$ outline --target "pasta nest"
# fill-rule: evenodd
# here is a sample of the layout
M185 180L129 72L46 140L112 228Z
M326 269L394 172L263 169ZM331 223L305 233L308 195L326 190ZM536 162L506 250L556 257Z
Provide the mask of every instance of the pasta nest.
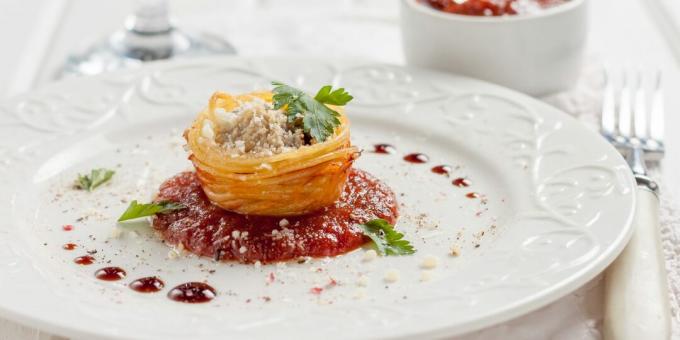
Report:
M224 209L241 214L279 216L303 215L333 204L341 195L350 169L354 161L360 154L359 150L350 143L350 123L341 108L328 106L340 114L341 124L335 128L335 132L323 142L302 146L294 150L264 157L234 156L218 143L203 136L201 130L205 120L216 121L215 109L221 108L228 112L238 108L241 103L259 99L272 104L272 92L256 92L235 96L222 92L216 92L210 99L208 107L200 113L184 135L191 153L189 157L195 168L204 192L213 203Z

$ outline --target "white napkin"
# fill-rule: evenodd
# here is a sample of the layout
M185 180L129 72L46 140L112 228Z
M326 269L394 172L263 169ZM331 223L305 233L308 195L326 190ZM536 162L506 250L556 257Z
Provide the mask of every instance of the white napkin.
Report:
M678 209L678 202L673 199L667 194L661 194L660 220L661 226L661 232L668 275L669 293L672 321L672 333L673 339L680 339L680 233L677 228L680 227L680 212ZM660 190L664 190L663 182Z

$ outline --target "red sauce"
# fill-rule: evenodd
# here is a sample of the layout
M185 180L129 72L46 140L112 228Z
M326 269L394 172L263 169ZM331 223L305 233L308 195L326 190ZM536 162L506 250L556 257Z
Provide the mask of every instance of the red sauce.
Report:
M447 165L439 165L434 167L430 170L434 173L449 176L452 171L452 167L451 167Z
M479 198L480 196L479 194L474 192L471 192L466 194L466 197L472 199Z
M222 209L212 204L205 195L194 172L185 172L178 174L161 185L157 200L168 200L182 203L189 208L158 215L153 221L153 226L169 244L177 244L181 242L187 250L199 255L211 257L218 260L233 260L249 263L260 261L264 263L296 259L305 256L318 257L333 256L351 251L364 244L367 240L357 225L375 218L383 218L394 225L398 216L397 203L394 195L388 187L364 171L352 169L349 174L347 182L339 200L333 205L304 216L287 217L283 223L281 217L239 215Z
M93 263L94 263L95 260L94 257L88 255L84 255L76 258L74 260L75 263L81 265L89 265Z
M65 250L74 250L77 246L76 244L72 243L67 243L62 246L62 248Z
M156 277L144 277L131 282L128 286L133 290L142 293L150 293L157 292L163 289L165 284L162 280Z
M533 10L538 10L552 7L566 2L569 0L533 0L523 3L516 0L427 0L423 0L429 5L438 10L450 13L456 14L476 16L496 16L524 14Z
M459 187L466 187L470 186L470 181L464 178L457 178L452 181L452 183L453 185Z
M67 224L68 225L63 225L62 228L64 231L71 231L75 228L74 227L73 225Z
M413 153L406 155L403 159L408 162L413 163L425 163L429 161L429 157L427 155L420 153Z
M214 288L205 283L199 282L188 282L175 287L167 293L168 298L175 301L187 303L203 303L208 302L215 298L217 294Z
M107 267L99 269L95 273L95 277L98 279L108 281L115 281L123 279L126 275L126 271L119 267Z
M378 144L374 145L374 153L385 154L392 154L396 153L396 148L389 144Z

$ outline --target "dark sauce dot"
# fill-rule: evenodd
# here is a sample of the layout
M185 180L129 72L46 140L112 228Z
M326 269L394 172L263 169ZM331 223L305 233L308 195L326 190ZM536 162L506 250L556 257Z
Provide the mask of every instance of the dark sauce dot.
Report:
M374 145L374 153L383 154L392 154L396 153L396 148L389 144L378 144Z
M452 184L458 187L466 187L470 186L470 181L464 178L457 178L453 180Z
M75 263L81 265L90 265L90 264L94 263L95 260L94 257L87 255L83 255L85 256L76 257L74 260Z
M156 277L144 277L131 282L128 286L133 290L142 293L152 293L160 291L164 288L164 282Z
M62 228L64 231L71 231L75 228L74 227L73 225L67 224L68 225L63 225Z
M448 176L451 173L452 169L450 166L446 165L439 165L434 167L430 170L434 173Z
M420 153L413 153L411 154L405 155L403 159L408 162L413 163L425 163L429 161L429 157L427 155Z
M101 280L110 281L116 281L122 279L126 276L126 272L122 268L116 267L106 267L100 269L95 272L95 277Z
M167 293L168 298L175 301L187 303L204 303L210 301L216 297L216 290L207 284L200 282L188 282L175 287Z
M466 197L472 199L479 198L480 196L479 194L474 192L471 192L466 194Z
M74 250L77 246L76 244L72 243L67 243L62 246L62 248L65 250Z

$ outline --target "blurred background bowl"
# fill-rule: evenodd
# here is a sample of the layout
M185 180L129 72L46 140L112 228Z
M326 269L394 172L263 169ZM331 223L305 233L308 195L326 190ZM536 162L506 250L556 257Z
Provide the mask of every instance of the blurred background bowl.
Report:
M500 16L473 16L448 13L432 8L428 3L418 0L402 0L401 11L401 23L404 54L409 65L438 69L490 81L533 95L543 95L567 89L574 85L578 77L587 36L587 0L574 0L542 10L538 13Z

